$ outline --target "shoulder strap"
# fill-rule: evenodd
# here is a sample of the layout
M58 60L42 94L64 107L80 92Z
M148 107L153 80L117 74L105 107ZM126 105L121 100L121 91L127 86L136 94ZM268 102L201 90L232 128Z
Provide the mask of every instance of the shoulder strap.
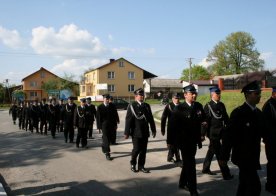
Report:
M209 107L209 112L211 113L213 117L217 119L221 119L222 117L222 115L218 116L213 110L209 103L207 103L208 109Z

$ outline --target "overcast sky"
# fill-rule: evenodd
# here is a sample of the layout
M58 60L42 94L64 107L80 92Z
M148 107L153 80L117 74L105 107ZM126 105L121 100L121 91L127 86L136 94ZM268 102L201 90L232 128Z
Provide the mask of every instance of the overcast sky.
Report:
M150 72L164 78L179 78L183 69L188 67L187 59L191 57L193 64L206 64L204 60L208 54L219 41L223 40L231 33L239 31L249 32L256 41L256 47L265 61L265 69L276 68L276 0L195 0L191 1L185 0L104 0L0 0L0 82L6 79L10 79L10 84L21 84L21 79L43 67L62 77L66 74L73 74L77 80L85 70L105 64L112 58L116 59L122 57Z

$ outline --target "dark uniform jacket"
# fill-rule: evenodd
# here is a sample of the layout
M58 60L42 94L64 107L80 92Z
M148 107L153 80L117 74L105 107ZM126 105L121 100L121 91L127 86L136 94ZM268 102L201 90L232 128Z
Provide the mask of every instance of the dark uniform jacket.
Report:
M266 144L267 144L272 147L270 148L273 149L275 153L276 151L276 100L272 98L270 98L264 105L262 109L265 119L266 124L267 126L267 130L265 139Z
M48 107L47 118L50 124L54 124L58 122L59 118L59 106L57 105L53 105L52 104L48 105Z
M177 107L173 102L166 105L162 114L161 121L161 132L164 133L165 133L166 126L166 122L168 122L167 125L167 144L173 144L173 130L169 129L170 128L171 128L170 122L171 124L171 118L178 109L179 105Z
M17 110L17 115L19 119L24 119L24 106L19 106Z
M74 103L73 102L70 106L67 102L67 104L65 104L60 113L60 120L62 120L66 127L67 126L73 126L74 124L74 112L75 114L76 104Z
M152 133L156 133L156 128L154 120L150 106L146 103L142 103L141 106L137 101L130 103L127 110L125 126L125 135L131 135L132 137L143 138L148 137L150 136L149 129L149 125L150 125Z
M90 105L86 105L87 111L87 115L89 120L89 124L92 125L96 118L96 109L95 105L91 104Z
M261 111L257 108L253 111L247 103L245 103L241 106L240 106L233 110L230 116L229 125L226 131L223 135L222 146L222 160L228 160L230 156L230 152L232 148L232 154L231 159L234 164L238 166L243 168L247 167L251 167L253 169L260 169L260 146L261 138L264 133L264 121L263 116Z
M119 123L119 118L118 113L116 107L112 104L111 103L107 106L106 107L103 103L97 107L97 111L96 115L97 121L97 127L98 129L102 129L104 131L105 129L114 128L114 126L117 126L118 121Z
M40 111L39 106L37 105L31 105L30 107L31 113L31 117L33 120L34 121L39 121Z
M41 121L46 121L47 119L48 105L49 104L43 104L41 103L39 107L39 113L41 114L39 114Z
M226 127L229 121L229 117L226 110L225 105L221 102L220 101L216 103L212 100L210 102L205 105L204 110L206 117L206 121L208 125L209 126L203 126L202 129L202 135L206 135L211 139L221 139L221 136L222 132Z
M88 126L88 121L86 107L77 106L75 109L74 116L74 126L78 127L79 128L86 128L87 130Z
M9 110L9 114L12 114L13 119L16 119L17 115L17 105L12 105Z
M171 119L171 122L169 127L167 128L173 130L174 142L176 146L176 147L181 148L193 146L197 144L200 149L202 147L201 138L201 125L205 120L205 114L203 108L203 107L200 103L196 102L194 102L192 106L190 106L185 102L179 105L179 110L175 112Z

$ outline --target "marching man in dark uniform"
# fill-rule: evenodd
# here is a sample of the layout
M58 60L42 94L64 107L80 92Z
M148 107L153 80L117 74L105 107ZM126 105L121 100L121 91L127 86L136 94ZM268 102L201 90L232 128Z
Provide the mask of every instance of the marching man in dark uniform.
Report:
M116 125L120 123L118 112L116 107L113 103L113 98L111 95L109 101L109 106L111 107L114 112L114 116L116 120L117 123L115 125L115 122L111 132L111 144L113 145L117 145L118 143L116 142L117 134L117 128L119 127Z
M107 160L112 160L111 156L110 155L110 146L112 134L112 130L114 126L117 126L117 120L116 116L117 114L113 107L109 105L109 103L110 95L108 94L104 95L103 96L104 99L102 104L97 107L97 128L100 130L102 130L102 150L105 155Z
M193 84L191 84L183 88L184 92L185 102L180 105L178 111L174 113L171 119L171 123L174 137L174 144L180 149L182 157L183 165L179 181L179 188L188 190L192 196L197 196L198 194L197 190L196 167L195 157L197 149L197 146L202 149L202 141L205 137L201 137L201 126L206 126L205 118L205 114L202 105L198 102L196 102L197 92Z
M221 146L221 136L222 132L226 127L228 123L229 119L225 106L220 100L221 98L221 90L217 87L211 87L210 89L211 101L206 104L204 108L204 109L206 116L207 123L207 127L205 126L202 127L202 135L206 135L209 139L209 148L206 155L203 165L203 168L202 173L212 175L217 175L211 171L210 168L213 157L215 154L218 161L219 166L223 176L224 180L229 180L233 178L234 177L230 173L229 167L226 165L221 164L220 160Z
M95 139L92 137L93 133L93 125L96 118L96 109L95 104L94 106L91 102L91 98L89 96L86 100L87 102L86 106L88 114L89 121L88 132L89 139Z
M63 124L62 120L60 118L60 112L63 110L64 106L64 100L62 99L60 99L58 105L57 103L58 108L58 112L57 123L57 131L59 132L63 132L64 127Z
M9 115L12 114L12 118L14 126L16 124L17 114L17 106L15 102L13 102L9 110Z
M18 118L19 122L19 129L24 129L24 124L25 126L24 119L24 107L23 102L21 102L18 108L17 113Z
M68 141L68 134L69 136L69 142L71 143L73 143L74 137L74 115L76 107L76 105L73 101L73 99L72 97L68 97L68 103L66 104L65 105L61 111L60 116L60 123L64 124L64 131L65 143L67 143Z
M265 146L267 161L267 174L266 191L267 191L273 194L276 194L276 87L272 87L272 93L271 97L264 105L262 110L265 118L268 130L267 135L267 140Z
M46 100L47 99L43 98L39 106L40 112L40 133L43 134L43 126L44 128L44 135L47 135L47 120L48 104L47 105Z
M231 149L232 153L231 159L233 164L237 165L239 169L239 183L237 192L237 196L259 196L261 192L261 185L257 170L261 169L260 164L260 148L261 138L264 134L265 129L264 120L261 111L255 105L259 103L261 96L261 90L256 80L244 86L241 92L244 93L245 99L245 103L238 107L233 110L230 116L229 125L225 132L223 133L222 148L222 159L224 163L229 160L230 154Z
M144 167L145 165L147 149L148 139L150 135L149 130L149 124L151 129L153 138L155 138L156 134L156 128L150 105L144 102L144 89L140 88L134 91L135 97L135 101L129 104L127 111L125 122L125 139L128 139L130 135L132 138L133 147L130 164L131 164L131 171L136 172L141 171L144 173L149 173L149 170ZM137 158L139 155L138 162L138 170L136 170Z
M166 105L166 106L162 114L161 121L161 132L163 136L165 135L166 123L168 118L167 133L167 145L169 150L168 152L167 161L170 162L180 163L181 161L180 157L179 150L174 144L173 146L173 139L172 130L170 130L171 126L170 124L171 122L171 117L173 112L177 111L180 103L180 95L177 93L175 93L172 98L172 102ZM176 159L176 160L173 159L174 155Z
M81 100L80 98L80 106L78 106L75 108L74 117L74 126L77 127L78 131L76 141L76 147L79 148L79 144L81 143L82 144L82 148L87 148L87 139L88 123L88 118L86 108L86 98L82 98Z
M30 108L31 112L31 121L32 127L36 129L36 133L39 133L38 129L39 123L39 116L40 112L39 111L38 100L34 100L33 103Z
M59 117L59 109L57 104L56 106L56 99L54 98L52 98L51 102L48 106L48 113L47 111L49 124L49 129L51 132L52 138L55 138L57 125Z
M31 130L29 131L33 132L33 129L31 121L31 111L30 107L32 107L29 105L32 105L28 102L26 102L26 104L24 108L24 112L23 110L25 122L24 125L25 123L25 129L26 131Z

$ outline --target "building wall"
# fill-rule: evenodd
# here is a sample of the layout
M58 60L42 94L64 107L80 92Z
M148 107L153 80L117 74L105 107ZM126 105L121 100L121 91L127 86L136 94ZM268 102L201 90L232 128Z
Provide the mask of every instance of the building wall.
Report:
M107 93L115 97L132 97L134 92L129 92L128 85L134 85L133 90L139 88L143 88L143 70L120 58L119 60L112 62L108 65L92 71L85 74L85 84L80 85L80 96L79 98L87 96L94 96L101 95ZM96 89L96 84L106 84L110 85L114 85L114 92L106 90L100 90ZM108 72L114 73L114 78L108 78ZM129 79L129 72L134 73L134 79ZM81 90L83 85L85 86L85 92ZM88 92L90 87L92 89L92 93Z
M39 70L39 71L34 74L32 74L24 79L23 84L23 91L25 92L26 96L25 100L32 100L37 99L41 100L43 98L47 98L48 94L43 89L42 91L41 86L44 82L49 82L47 81L52 80L57 79L57 77L49 72L42 69ZM35 94L38 96L31 96L31 94Z

